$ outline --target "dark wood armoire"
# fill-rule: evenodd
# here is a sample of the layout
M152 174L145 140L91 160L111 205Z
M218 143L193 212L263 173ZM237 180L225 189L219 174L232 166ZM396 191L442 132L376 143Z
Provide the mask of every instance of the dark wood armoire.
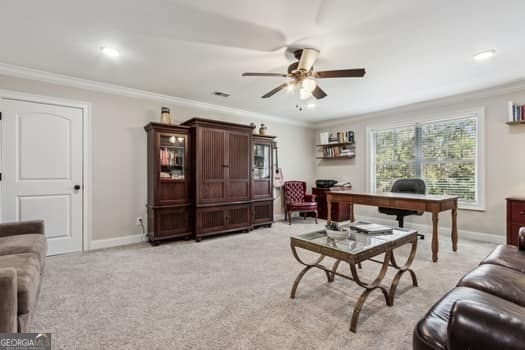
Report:
M145 127L148 134L148 234L150 241L155 243L165 238L193 235L197 241L206 236L235 231L248 231L257 226L270 225L273 221L273 188L272 184L273 164L272 156L274 138L270 136L255 136L251 126L198 118L193 118L177 126L150 123Z

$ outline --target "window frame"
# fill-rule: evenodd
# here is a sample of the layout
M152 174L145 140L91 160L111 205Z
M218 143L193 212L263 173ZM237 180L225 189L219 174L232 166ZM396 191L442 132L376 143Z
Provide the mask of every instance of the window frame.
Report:
M367 190L373 193L376 193L376 173L374 132L406 127L417 127L421 124L449 121L467 118L476 118L477 124L477 156L475 162L476 171L475 178L477 197L477 202L468 202L458 201L458 208L464 210L485 211L485 148L485 107L480 107L456 112L439 116L434 115L417 119L412 119L397 123L382 124L377 127L371 126L366 128L366 143L367 163L366 186Z

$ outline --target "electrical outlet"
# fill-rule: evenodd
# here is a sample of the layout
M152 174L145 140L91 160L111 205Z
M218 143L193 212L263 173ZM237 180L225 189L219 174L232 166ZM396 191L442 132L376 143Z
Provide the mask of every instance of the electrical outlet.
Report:
M143 218L141 217L137 217L136 220L136 225L142 225L143 223Z

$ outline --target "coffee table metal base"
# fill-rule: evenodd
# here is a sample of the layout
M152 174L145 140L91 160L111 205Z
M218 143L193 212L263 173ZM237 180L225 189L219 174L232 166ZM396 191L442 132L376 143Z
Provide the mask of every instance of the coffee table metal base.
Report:
M366 260L381 264L380 270L375 279L371 283L363 282L359 276L358 267L360 268L361 262L344 261L349 264L351 275L347 275L337 272L339 266L342 260L336 260L331 269L321 264L322 260L327 256L321 254L319 258L312 263L306 263L300 258L297 252L296 246L292 240L291 247L293 255L298 262L305 266L296 277L291 290L290 298L294 299L300 282L304 276L310 269L315 268L321 269L325 272L328 282L333 282L336 276L351 280L364 289L354 307L350 324L350 331L355 333L357 329L358 318L364 304L369 295L375 290L378 289L382 292L387 306L393 306L395 293L400 279L405 272L409 272L411 276L413 286L418 286L417 278L415 272L410 267L415 257L417 245L417 240L411 242L411 251L407 260L403 266L399 266L394 255L394 249L389 249L384 252L384 257L383 261L372 258ZM387 272L389 267L398 270L389 287L381 284Z

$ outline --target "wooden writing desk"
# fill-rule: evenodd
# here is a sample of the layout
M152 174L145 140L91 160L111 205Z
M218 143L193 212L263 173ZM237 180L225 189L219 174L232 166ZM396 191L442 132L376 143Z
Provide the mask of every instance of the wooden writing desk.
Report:
M438 241L438 216L441 211L451 210L452 222L451 238L453 251L457 251L457 208L458 196L436 195L427 195L385 192L383 193L359 193L347 191L331 191L326 194L328 216L327 220L331 222L331 205L336 202L341 203L348 203L350 212L350 220L354 222L354 211L353 206L356 204L390 208L432 212L433 231L432 234L432 260L437 263L439 246Z

